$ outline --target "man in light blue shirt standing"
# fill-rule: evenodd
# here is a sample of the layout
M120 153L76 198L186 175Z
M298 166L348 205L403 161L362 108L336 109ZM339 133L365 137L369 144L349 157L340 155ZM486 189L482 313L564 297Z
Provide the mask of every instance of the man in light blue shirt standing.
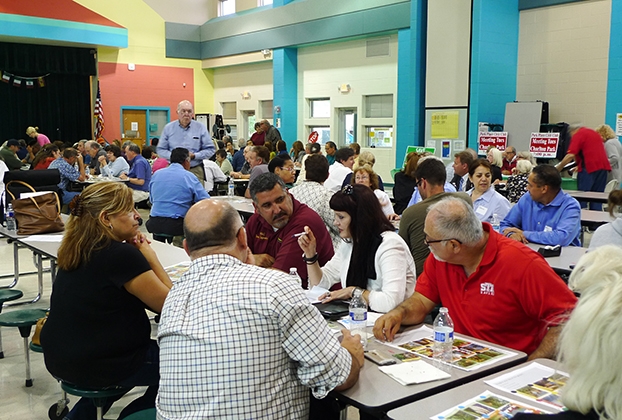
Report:
M561 176L554 166L546 165L539 165L534 168L528 179L527 189L530 194L525 194L511 210L500 224L500 229L503 234L512 239L526 243L530 242L547 245L576 246L581 246L579 237L581 224L581 210L578 201L561 190Z
M210 197L199 180L189 171L190 165L189 151L184 148L175 148L171 153L169 166L159 170L152 176L149 188L152 205L149 218L146 223L147 230L154 235L154 239L161 240L161 234L173 236L173 244L181 247L183 239L183 224L185 216L190 207L197 202Z
M177 107L178 120L168 123L164 128L157 147L157 155L170 161L172 150L178 147L186 148L190 154L190 172L196 175L200 181L204 181L205 177L203 165L203 160L211 158L215 152L215 147L206 127L201 123L193 119L194 115L193 105L188 100L182 100Z

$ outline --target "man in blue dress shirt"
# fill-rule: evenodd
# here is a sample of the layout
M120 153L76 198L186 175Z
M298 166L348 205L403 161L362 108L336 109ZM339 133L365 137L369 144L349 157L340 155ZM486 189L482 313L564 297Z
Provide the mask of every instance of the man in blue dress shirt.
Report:
M193 120L194 114L193 106L188 100L182 100L177 107L178 120L168 123L164 128L157 147L157 155L170 161L172 150L178 147L186 148L190 154L190 172L196 175L200 181L204 181L205 177L203 165L203 160L211 158L215 151L215 147L211 138L205 125L197 121Z
M154 235L154 239L160 240L157 234L173 235L173 244L182 247L183 239L183 224L186 213L194 203L210 197L201 183L189 170L190 166L190 158L189 151L184 148L175 148L171 153L169 166L160 170L153 174L150 184L150 199L152 206L149 218L146 223L147 230Z
M534 168L528 179L527 189L530 194L525 194L511 210L500 224L500 229L502 233L512 239L525 243L532 242L545 245L580 246L581 209L578 201L561 190L561 176L554 166L548 165L539 165Z

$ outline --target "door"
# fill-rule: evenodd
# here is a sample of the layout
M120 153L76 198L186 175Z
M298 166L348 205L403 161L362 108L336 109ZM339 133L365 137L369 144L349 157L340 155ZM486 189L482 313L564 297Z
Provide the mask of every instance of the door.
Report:
M338 124L338 134L337 138L339 146L347 146L352 143L357 141L357 108L337 108Z
M249 140L250 138L255 132L254 126L256 121L255 111L251 110L247 111L242 111L243 121L243 129L242 133L246 134L245 140Z
M145 144L145 139L148 138L149 133L146 124L146 110L142 110L124 109L122 112L123 126L122 137L126 140L130 140L136 144L142 149Z

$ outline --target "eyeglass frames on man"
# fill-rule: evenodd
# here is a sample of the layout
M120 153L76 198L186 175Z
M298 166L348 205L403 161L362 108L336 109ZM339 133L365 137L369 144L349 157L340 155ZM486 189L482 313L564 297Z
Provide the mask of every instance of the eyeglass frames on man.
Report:
M460 244L462 244L463 243L459 240L455 238L442 239L436 240L429 240L426 238L428 237L424 238L424 244L427 246L434 243L439 243L441 242L454 240Z

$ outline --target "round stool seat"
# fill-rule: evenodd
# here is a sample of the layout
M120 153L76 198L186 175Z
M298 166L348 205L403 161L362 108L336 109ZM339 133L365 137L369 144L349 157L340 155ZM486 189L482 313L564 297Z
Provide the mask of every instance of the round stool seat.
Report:
M47 310L41 309L24 309L0 314L0 326L11 327L28 327L36 324L39 319L45 316Z
M5 290L0 290L0 312L3 303L9 301L15 300L21 298L23 295L22 291L18 290L9 289Z
M35 344L31 341L29 344L29 348L34 352L43 353L43 350L41 346L36 344Z
M151 408L149 409L141 410L141 411L133 413L128 416L124 417L125 420L155 420L157 416L157 412L156 408Z
M100 388L86 387L82 387L62 381L61 382L61 388L70 394L82 397L94 399L98 399L105 398L122 394L129 392L133 387L115 387L117 386Z

